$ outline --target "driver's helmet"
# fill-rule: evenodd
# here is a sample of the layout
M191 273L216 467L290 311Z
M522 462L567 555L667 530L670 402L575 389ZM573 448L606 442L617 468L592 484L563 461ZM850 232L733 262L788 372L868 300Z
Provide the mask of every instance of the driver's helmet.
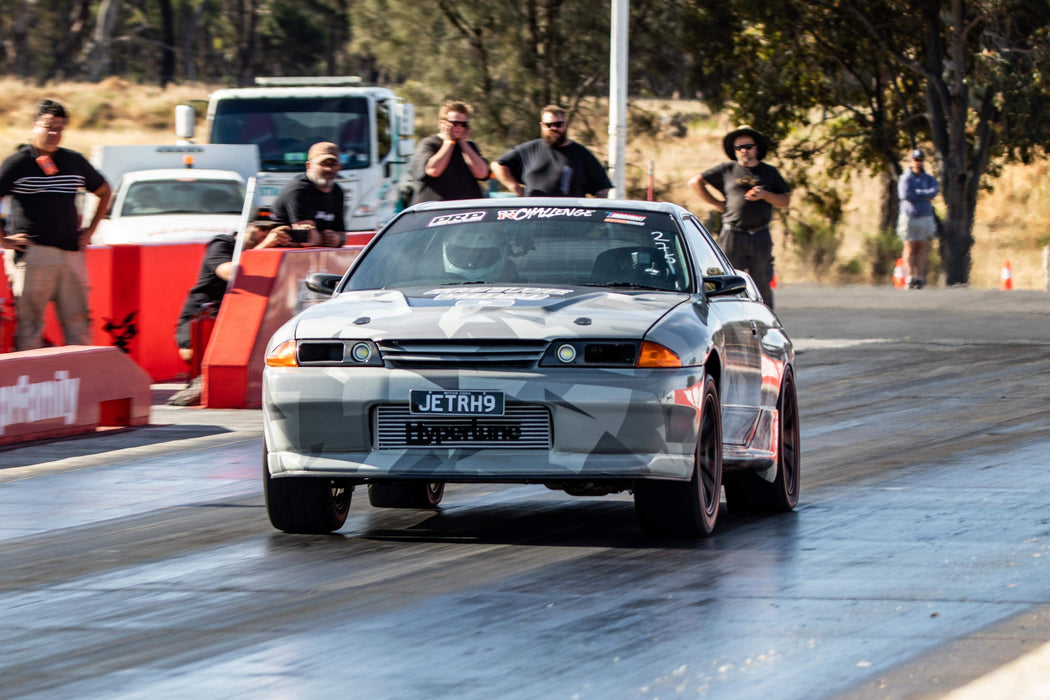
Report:
M501 272L506 260L506 246L500 237L492 232L475 229L471 230L453 231L446 239L443 246L443 258L445 272L459 275L472 282L490 281Z

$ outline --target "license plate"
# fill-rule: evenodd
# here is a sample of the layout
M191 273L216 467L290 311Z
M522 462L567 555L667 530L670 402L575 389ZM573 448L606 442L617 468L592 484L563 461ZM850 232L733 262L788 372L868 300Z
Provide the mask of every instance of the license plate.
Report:
M279 195L282 188L277 186L261 186L259 189L261 197L265 199L275 199Z
M410 414L417 415L471 415L504 416L505 397L503 391L438 390L410 390Z

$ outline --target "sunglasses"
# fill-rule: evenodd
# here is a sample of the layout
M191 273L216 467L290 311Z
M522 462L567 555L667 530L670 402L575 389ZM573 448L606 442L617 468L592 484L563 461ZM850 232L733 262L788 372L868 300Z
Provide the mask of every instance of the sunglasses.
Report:
M756 144L752 143L748 143L746 144L739 144L734 147L736 151L743 151L750 150L756 147Z
M445 119L446 122L454 126L468 128L471 124L467 121L462 121Z
M541 125L550 128L563 128L566 123L563 119L562 121L541 122Z

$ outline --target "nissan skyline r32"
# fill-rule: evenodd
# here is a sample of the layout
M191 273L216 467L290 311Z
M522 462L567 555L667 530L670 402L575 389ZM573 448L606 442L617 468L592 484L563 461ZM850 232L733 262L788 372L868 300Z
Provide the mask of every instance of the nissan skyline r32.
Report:
M407 209L382 229L343 276L312 274L307 286L332 297L294 316L268 343L264 376L264 488L269 517L275 528L292 533L329 533L344 525L354 488L366 485L372 506L432 508L441 500L445 483L493 482L542 484L577 496L632 492L640 526L648 536L705 537L715 528L723 486L730 510L787 512L796 506L800 487L799 425L792 344L776 315L762 303L752 280L734 269L698 219L679 205L618 200L521 198L426 203Z

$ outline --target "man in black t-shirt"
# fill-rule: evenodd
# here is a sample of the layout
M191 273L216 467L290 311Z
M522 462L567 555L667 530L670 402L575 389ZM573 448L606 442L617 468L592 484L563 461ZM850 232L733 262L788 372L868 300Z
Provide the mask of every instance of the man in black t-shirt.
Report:
M205 314L217 315L233 270L233 258L236 246L235 234L221 234L210 240L205 249L196 284L189 290L176 325L175 339L180 358L189 364L194 362L194 353L192 332L193 324ZM259 221L248 225L243 250L285 247L293 247L288 226L276 226L270 221ZM167 400L168 405L187 406L201 404L202 384L199 375L192 379L188 386Z
M772 309L773 243L769 228L774 207L787 208L790 203L790 188L775 167L762 162L768 150L768 142L763 134L748 126L741 126L725 135L722 148L731 160L707 170L691 179L689 185L703 201L723 214L723 226L719 243L735 267L748 272L754 280L766 304ZM712 193L712 189L722 195L723 199L716 198Z
M471 107L463 102L453 101L443 105L440 110L439 133L423 139L415 150L410 166L410 173L414 181L412 204L428 201L456 200L482 197L482 191L478 181L486 179L489 174L489 167L474 142L470 140L471 130L469 122Z
M523 143L499 157L491 166L493 175L509 190L520 196L552 196L581 197L588 195L605 198L612 186L603 166L587 148L568 139L565 110L556 105L548 105L541 112L542 138Z
M0 166L0 197L11 195L12 205L7 230L0 231L0 240L5 251L5 264L15 301L17 320L15 351L41 348L46 306L53 300L66 345L90 345L90 319L88 305L88 282L84 250L109 206L111 190L104 177L79 153L59 146L68 118L65 108L55 100L45 99L37 105L30 143L22 146ZM83 189L94 193L99 201L90 224L85 228L80 228L80 216L76 206L76 193Z
M342 188L335 182L341 165L341 156L336 144L328 142L314 143L309 150L305 173L294 178L283 188L273 206L273 221L279 225L291 225L293 242L302 246L342 247L346 241L344 213L344 194Z

